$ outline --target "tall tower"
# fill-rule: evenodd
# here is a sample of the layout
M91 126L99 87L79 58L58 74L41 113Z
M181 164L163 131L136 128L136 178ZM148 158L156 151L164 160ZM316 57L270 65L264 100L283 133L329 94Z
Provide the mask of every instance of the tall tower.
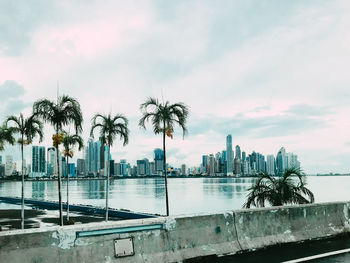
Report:
M239 145L236 145L236 154L235 158L236 158L241 160L241 150Z
M273 175L274 177L275 173L275 157L272 155L267 155L266 167L266 171L269 175Z
M283 172L287 167L286 152L284 147L283 147L278 151L276 159L277 170L277 174L280 176L282 176Z
M227 165L227 174L233 175L233 158L232 141L232 136L230 133L226 138L226 147Z

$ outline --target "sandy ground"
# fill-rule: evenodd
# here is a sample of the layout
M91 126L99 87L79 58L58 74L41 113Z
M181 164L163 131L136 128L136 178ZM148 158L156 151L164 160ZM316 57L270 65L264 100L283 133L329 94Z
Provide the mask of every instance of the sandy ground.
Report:
M59 212L55 210L44 210L30 209L26 209L24 214L25 216L25 228L37 228L45 226L54 226L59 224ZM7 230L20 229L21 225L21 209L0 209L0 227L2 231ZM67 223L66 212L64 210L64 224L80 224L95 222L103 222L105 218L101 215L88 214L77 212L70 212L70 219ZM121 220L118 218L111 218L110 216L109 220L112 221Z

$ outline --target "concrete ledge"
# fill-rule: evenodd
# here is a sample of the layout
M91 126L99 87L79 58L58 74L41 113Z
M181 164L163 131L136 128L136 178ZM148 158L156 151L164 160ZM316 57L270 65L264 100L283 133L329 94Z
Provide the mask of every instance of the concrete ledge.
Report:
M231 211L215 214L202 214L161 218L151 218L88 224L82 225L10 231L0 232L0 262L140 262L176 262L191 258L215 255L233 254L241 251L257 249L278 244L318 239L349 233L349 203L344 202L317 204ZM129 257L119 258L114 258L114 239L132 238L135 255ZM78 233L93 233L93 235L82 235Z

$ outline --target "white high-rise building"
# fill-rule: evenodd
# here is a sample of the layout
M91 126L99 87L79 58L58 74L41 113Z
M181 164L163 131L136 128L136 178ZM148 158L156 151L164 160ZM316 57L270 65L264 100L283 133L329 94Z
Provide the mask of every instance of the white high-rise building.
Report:
M287 162L286 168L300 168L300 163L297 158L297 155L296 155L292 153L287 153L286 156L286 164Z
M9 155L8 154L5 158L5 176L9 176L12 175L13 172L15 167L13 160L13 157Z
M275 159L274 155L267 155L266 166L266 171L269 175L273 175L274 177L275 173Z
M230 133L226 138L226 154L227 170L227 174L229 175L233 175L233 158L232 141L232 137Z

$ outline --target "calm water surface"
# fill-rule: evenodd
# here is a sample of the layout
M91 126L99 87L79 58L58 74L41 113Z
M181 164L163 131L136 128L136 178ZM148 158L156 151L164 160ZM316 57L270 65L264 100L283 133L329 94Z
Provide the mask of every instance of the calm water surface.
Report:
M251 186L255 179L251 178L169 178L169 191L170 214L176 215L181 214L212 212L218 212L226 210L240 209L245 201L247 193L247 189ZM165 201L164 182L162 178L151 178L147 179L128 179L112 180L110 183L110 206L119 209L126 209L139 212L165 214ZM350 176L327 176L323 177L309 176L307 179L308 186L315 196L316 202L345 201L350 200ZM105 202L105 182L102 180L86 180L82 181L70 181L69 186L71 204L86 204L100 206L104 206ZM57 187L57 181L29 181L25 183L25 197L43 200L58 200ZM21 186L21 182L0 182L0 196L20 196ZM66 182L63 180L63 201L66 201ZM0 209L8 206L0 203Z

